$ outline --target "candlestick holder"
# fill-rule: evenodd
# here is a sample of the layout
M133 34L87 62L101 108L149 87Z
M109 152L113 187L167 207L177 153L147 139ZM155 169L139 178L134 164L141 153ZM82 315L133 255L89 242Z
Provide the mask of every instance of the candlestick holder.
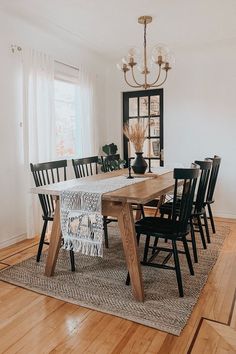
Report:
M129 171L127 179L133 179L134 178L131 174L131 158L128 158L128 173Z
M149 162L149 166L148 173L152 173L151 168L151 158L150 156L148 160Z

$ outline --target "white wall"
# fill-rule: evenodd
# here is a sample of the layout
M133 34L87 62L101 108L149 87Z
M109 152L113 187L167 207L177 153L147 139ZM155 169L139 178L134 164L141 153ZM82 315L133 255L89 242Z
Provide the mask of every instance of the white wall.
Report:
M236 218L236 96L235 92L236 82L236 72L235 68L236 58L236 40L199 47L175 49L176 59L176 67L170 72L168 80L164 87L164 151L166 164L174 162L180 162L187 164L194 160L212 156L216 154L222 156L222 163L215 197L216 201L214 208L215 214L219 216ZM106 109L107 115L107 140L117 142L122 150L120 131L122 131L122 115L121 92L131 90L123 81L121 72L116 71L115 62L108 70Z
M22 119L21 94L21 67L18 53L12 54L10 48L10 44L32 47L48 53L58 60L74 65L82 64L89 70L96 73L98 93L97 99L98 103L98 110L99 128L98 135L100 139L100 145L104 145L104 134L102 121L103 121L105 109L105 100L104 96L105 86L105 75L103 75L105 62L99 55L81 46L76 45L68 41L62 40L39 29L31 27L19 19L10 16L0 11L0 79L0 143L1 159L0 180L1 192L0 215L0 248L25 237L25 214L23 190L21 186L23 182L22 136L22 129L19 124Z

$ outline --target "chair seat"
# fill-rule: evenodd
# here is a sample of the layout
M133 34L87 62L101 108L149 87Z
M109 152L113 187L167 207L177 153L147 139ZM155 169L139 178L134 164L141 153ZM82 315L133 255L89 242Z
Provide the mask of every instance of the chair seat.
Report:
M180 236L185 235L190 231L190 227L188 224L183 230L183 226L178 221L174 222L171 220L163 218L153 217L145 217L135 223L136 232L139 234L143 234L155 236L160 237L176 238Z
M42 215L42 219L44 220L53 221L54 217L54 212L51 212L46 215Z

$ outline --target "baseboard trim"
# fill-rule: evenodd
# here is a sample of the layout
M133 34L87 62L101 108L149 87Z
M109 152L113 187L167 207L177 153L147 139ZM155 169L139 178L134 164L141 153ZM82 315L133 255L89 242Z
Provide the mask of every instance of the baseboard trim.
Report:
M11 237L6 240L2 241L0 241L0 249L4 248L21 241L25 240L27 238L26 234L22 234L20 235Z
M217 211L213 211L213 216L217 217L226 218L232 219L236 219L236 214L228 213Z

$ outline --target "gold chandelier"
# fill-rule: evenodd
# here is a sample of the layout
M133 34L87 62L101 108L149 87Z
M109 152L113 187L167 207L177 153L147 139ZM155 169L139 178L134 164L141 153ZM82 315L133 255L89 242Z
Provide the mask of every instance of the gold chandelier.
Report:
M152 62L158 66L158 70L156 78L153 82L148 82L148 76L150 73L147 60L147 51L146 34L146 30L147 24L152 22L152 16L142 16L138 18L138 23L144 25L144 29L143 60L140 61L140 56L137 48L131 48L128 53L127 57L124 57L121 64L116 64L119 70L123 71L124 75L124 79L127 84L131 87L136 88L142 88L147 89L153 87L160 87L167 80L168 72L172 67L174 63L174 56L165 45L158 44L153 48L152 53ZM139 70L144 77L144 82L140 83L135 76L134 68L137 64ZM131 70L131 76L133 80L133 84L130 83L127 78L127 72ZM164 70L165 74L161 75Z

